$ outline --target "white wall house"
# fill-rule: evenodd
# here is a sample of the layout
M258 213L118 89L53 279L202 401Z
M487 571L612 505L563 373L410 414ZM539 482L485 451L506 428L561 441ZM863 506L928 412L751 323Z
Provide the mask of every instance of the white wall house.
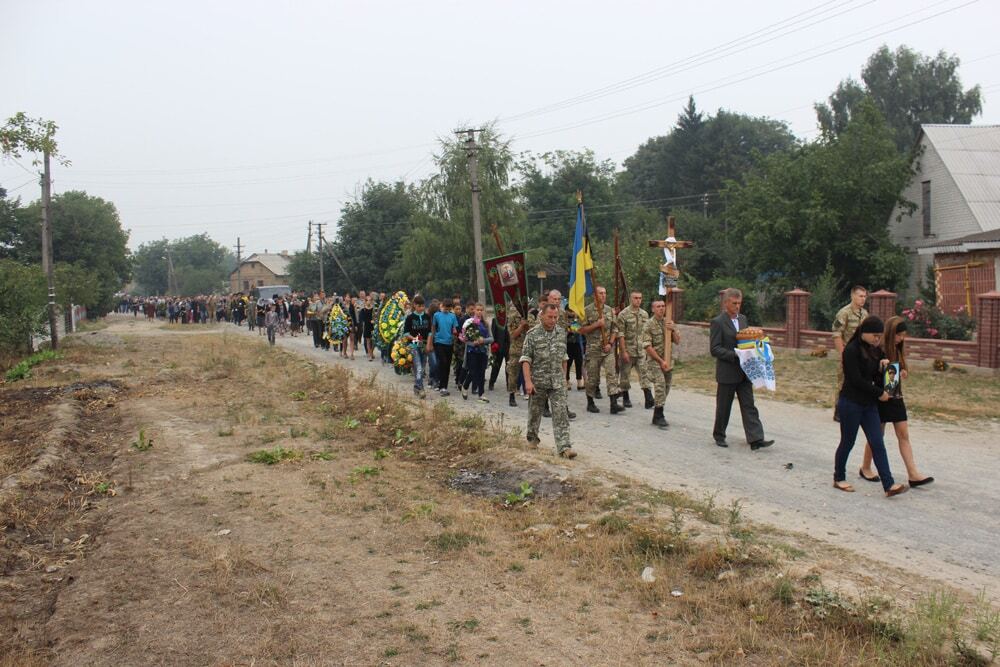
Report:
M894 210L888 224L892 240L907 250L911 268L908 293L913 296L930 265L946 270L938 272L939 304L951 310L966 301L965 292L980 293L996 289L1000 281L1000 125L943 125L923 124L918 140L920 151L914 162L915 177L903 192L903 198L916 204L917 208L897 221L902 209Z

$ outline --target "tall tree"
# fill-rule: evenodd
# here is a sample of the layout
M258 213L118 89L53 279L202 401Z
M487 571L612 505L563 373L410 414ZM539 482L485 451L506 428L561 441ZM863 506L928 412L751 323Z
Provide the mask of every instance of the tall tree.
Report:
M669 134L648 139L635 153L625 160L625 171L620 175L624 192L637 200L654 204L663 204L670 208L702 206L701 195L719 191L728 179L738 180L766 155L790 149L795 145L795 138L783 122L761 117L752 117L719 109L715 116L705 117L696 107L692 97Z
M889 240L888 221L895 204L910 205L898 199L911 174L908 159L896 150L892 131L871 101L861 103L843 132L793 151L773 154L743 184L731 183L727 193L727 219L732 237L739 240L738 259L742 277L793 286L811 287L830 265L843 283L859 283L893 290L905 282L907 269L904 252Z
M54 262L78 265L97 275L99 299L95 306L99 315L113 308L113 295L131 279L131 262L127 247L128 233L122 227L115 204L81 191L71 191L52 197L51 211ZM40 220L40 202L36 201L16 211L18 220L16 238L13 247L15 256L21 262L39 262L41 254Z
M400 252L410 224L410 220L417 206L417 195L413 187L398 181L394 183L369 181L361 187L354 200L343 206L332 248L344 269L334 265L334 271L323 276L339 291L348 291L352 285L359 289L387 289L386 273L392 268Z
M960 58L940 52L932 59L903 45L892 52L884 45L871 55L861 73L862 84L849 78L841 82L826 103L820 103L815 106L820 127L826 135L837 135L844 131L866 97L871 99L891 127L895 144L899 151L907 152L912 149L921 124L930 123L967 124L983 111L980 85L964 90L958 72Z
M441 141L441 152L436 156L437 172L421 184L418 193L420 208L412 218L411 228L401 247L399 259L386 276L390 283L409 290L417 290L439 295L457 290L466 295L473 294L475 270L471 205L471 183L464 140L447 139ZM489 257L489 225L496 223L508 239L518 238L523 214L516 200L516 194L509 181L515 160L508 141L499 136L493 127L489 126L480 133L478 139L479 150L478 155L481 218L483 226L484 256Z
M222 289L235 265L235 255L225 247L212 239L205 233L168 241L163 239L142 244L134 253L133 260L135 280L145 294L168 294L170 288L168 277L168 252L173 265L179 293L187 295L216 293Z

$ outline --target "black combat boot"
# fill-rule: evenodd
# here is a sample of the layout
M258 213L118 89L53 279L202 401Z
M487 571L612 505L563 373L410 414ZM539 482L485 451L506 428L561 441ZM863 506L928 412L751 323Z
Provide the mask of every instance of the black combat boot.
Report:
M514 393L510 393L509 396L509 406L512 407L517 407L517 404Z
M610 414L618 414L624 411L626 409L618 404L618 394L610 395Z
M663 407L655 407L653 416L651 424L661 429L665 429L668 425L668 424L664 417L663 412Z
M573 420L577 417L576 413L568 409L568 406L567 408L567 415L569 420Z
M600 411L596 405L593 397L587 396L587 411L593 413L599 413Z
M595 393L594 398L599 400L603 398L599 385L595 389Z
M622 407L627 408L633 408L632 404L630 400L629 392L627 390L621 393L622 399Z
M644 408L649 409L654 408L654 398L653 393L651 389L643 389L643 392L645 401Z

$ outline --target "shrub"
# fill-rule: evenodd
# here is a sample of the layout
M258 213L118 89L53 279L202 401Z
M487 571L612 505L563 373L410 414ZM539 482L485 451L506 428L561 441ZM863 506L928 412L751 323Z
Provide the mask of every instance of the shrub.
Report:
M760 304L758 300L758 294L748 282L738 278L721 277L701 283L691 279L685 284L685 292L684 296L685 308L684 319L691 321L709 321L718 315L721 311L720 291L729 287L734 287L743 291L744 298L741 312L746 315L749 321L755 324L760 323Z
M971 340L975 327L975 321L963 306L953 316L945 314L935 306L930 305L921 299L916 299L911 307L903 309L901 315L908 320L909 333L914 337L954 340Z

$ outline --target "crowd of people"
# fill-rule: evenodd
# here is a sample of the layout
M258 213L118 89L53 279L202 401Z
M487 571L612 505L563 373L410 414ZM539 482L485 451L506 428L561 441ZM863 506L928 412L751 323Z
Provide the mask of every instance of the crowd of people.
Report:
M673 363L668 346L681 343L679 328L667 316L666 302L656 296L645 311L641 292L632 291L628 304L616 311L607 302L606 290L599 286L579 319L558 290L551 290L530 301L526 314L510 306L504 326L495 317L487 324L485 305L460 297L426 300L421 294L404 300L404 318L393 336L404 348L415 396L426 399L429 391L446 398L451 382L466 401L471 397L486 404L502 373L509 407L518 407L518 399L528 400L527 440L537 446L541 418L551 418L558 456L573 459L569 422L577 417L568 407L567 391L585 391L587 412L600 413L602 379L612 416L633 408L631 386L637 381L654 428L668 429L665 409L672 382ZM833 346L839 356L835 419L840 423L841 437L834 458L834 488L850 493L855 488L846 481L846 463L860 429L867 439L859 477L881 483L887 497L935 481L919 471L914 459L901 385L910 372L905 356L906 320L897 316L885 322L864 310L868 290L858 285L851 291L851 302L838 312L832 328ZM122 298L118 311L182 324L226 321L258 332L274 345L277 336L310 335L315 348L332 351L343 358L394 363L393 345L379 340L380 312L396 300L381 291L338 295L291 293L264 299L240 293L224 296ZM750 330L741 309L743 296L737 288L723 291L721 312L709 325L709 351L715 359L717 384L713 440L718 447L728 447L727 429L734 399L739 403L745 438L752 452L770 447L754 399L754 388L737 355L738 334ZM890 469L883 436L886 424L892 424L908 476L908 484L896 483Z

